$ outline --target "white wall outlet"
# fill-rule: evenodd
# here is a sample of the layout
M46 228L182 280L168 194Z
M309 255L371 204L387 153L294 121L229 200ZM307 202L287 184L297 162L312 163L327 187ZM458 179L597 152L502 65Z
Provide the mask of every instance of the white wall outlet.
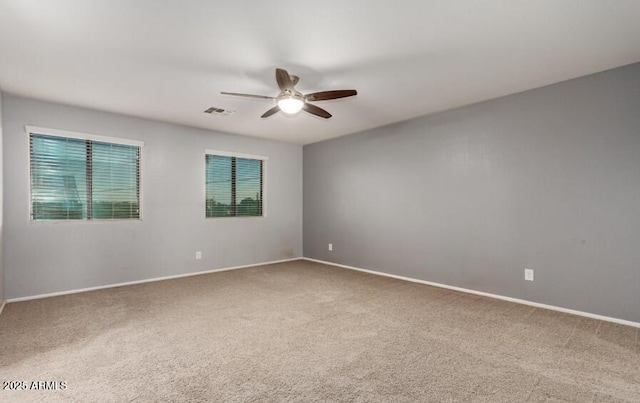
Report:
M533 269L529 269L525 268L524 270L525 274L525 280L530 281L534 281L534 271Z
M332 243L329 243L328 246L328 250L331 251L333 250L333 246Z
M202 255L201 251L196 251L195 256L196 260L198 260L202 259Z

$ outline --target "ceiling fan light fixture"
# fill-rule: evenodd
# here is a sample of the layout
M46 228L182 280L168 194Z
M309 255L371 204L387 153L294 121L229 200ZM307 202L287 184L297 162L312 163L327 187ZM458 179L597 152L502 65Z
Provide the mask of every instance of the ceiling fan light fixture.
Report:
M282 112L289 114L295 114L299 112L303 107L304 103L300 96L294 95L286 95L288 96L279 97L277 103L278 106Z
M333 117L329 112L311 103L317 101L325 101L349 97L357 95L357 91L352 89L344 90L334 90L314 92L306 95L296 90L294 86L298 83L299 77L290 75L285 69L276 68L276 79L280 92L277 97L249 94L229 92L221 92L221 94L251 98L275 100L276 104L260 116L260 118L267 118L281 111L286 114L290 115L294 115L303 110L308 113L326 119Z

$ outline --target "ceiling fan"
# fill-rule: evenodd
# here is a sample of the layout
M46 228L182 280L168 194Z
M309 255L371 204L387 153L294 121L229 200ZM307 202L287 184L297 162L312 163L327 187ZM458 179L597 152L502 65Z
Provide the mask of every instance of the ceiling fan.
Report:
M276 100L277 105L265 112L260 118L266 118L280 111L289 114L295 114L302 110L317 116L324 118L330 118L332 115L325 110L308 102L331 100L357 95L357 90L336 90L316 92L304 95L293 87L299 82L299 77L290 74L284 69L276 68L276 80L281 91L276 97L248 94L228 92L222 92L220 94L244 97L262 99Z

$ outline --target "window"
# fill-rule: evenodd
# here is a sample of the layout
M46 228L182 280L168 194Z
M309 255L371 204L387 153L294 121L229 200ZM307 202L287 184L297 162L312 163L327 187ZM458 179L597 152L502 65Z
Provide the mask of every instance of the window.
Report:
M140 164L141 142L108 138L54 130L27 127L30 137L31 205L31 220L115 220L140 218Z
M264 216L264 176L266 157L238 155L214 151L207 151L205 157L206 185L205 217L214 217Z

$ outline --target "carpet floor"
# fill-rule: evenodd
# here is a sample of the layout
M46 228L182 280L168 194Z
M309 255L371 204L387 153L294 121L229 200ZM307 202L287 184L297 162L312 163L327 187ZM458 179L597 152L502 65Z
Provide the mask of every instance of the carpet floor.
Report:
M492 402L563 401L640 401L640 342L635 328L305 261L290 262L9 304L0 316L0 401L154 402L159 401L256 402L287 401L363 402L480 401ZM25 390L6 390L22 385Z

